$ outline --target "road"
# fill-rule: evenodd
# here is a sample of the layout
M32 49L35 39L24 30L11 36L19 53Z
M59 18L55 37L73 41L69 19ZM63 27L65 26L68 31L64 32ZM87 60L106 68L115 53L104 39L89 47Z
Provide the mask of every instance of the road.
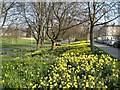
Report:
M118 49L119 48L115 48L111 46L107 46L104 44L94 43L94 45L101 49L112 56L120 60L120 48Z

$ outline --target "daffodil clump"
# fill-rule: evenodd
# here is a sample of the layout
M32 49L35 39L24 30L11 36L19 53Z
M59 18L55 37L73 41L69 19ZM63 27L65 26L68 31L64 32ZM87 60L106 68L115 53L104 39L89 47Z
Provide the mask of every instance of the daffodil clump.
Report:
M89 43L81 42L83 43L73 43L65 45L59 47L54 51L44 54L44 58L43 55L39 57L38 56L32 57L28 57L24 59L19 57L16 57L13 61L12 59L10 63L9 60L7 60L3 61L3 67L2 65L3 75L3 81L2 79L3 84L3 88L26 88L30 89L34 88L47 89L71 89L90 88L105 88L103 89L119 88L119 79L120 72L119 68L117 64L118 60L113 58L106 54L105 53L104 55L102 51L97 52L101 54L93 54L90 50ZM40 53L39 52L39 51L36 52L32 54ZM51 57L52 54L54 57L52 59ZM48 61L47 59L46 61L46 56L47 57Z
M82 45L81 49L76 49L69 50L62 54L61 57L57 57L55 60L56 62L54 65L50 65L51 68L47 71L49 72L47 76L41 78L40 83L40 87L45 88L53 88L51 89L58 88L68 89L77 88L110 88L110 86L117 87L119 75L119 70L116 66L116 63L117 59L114 59L112 58L108 55L101 54L100 56L92 54L86 54L86 51L89 51L90 49L89 47L83 46ZM76 50L76 52L74 51Z

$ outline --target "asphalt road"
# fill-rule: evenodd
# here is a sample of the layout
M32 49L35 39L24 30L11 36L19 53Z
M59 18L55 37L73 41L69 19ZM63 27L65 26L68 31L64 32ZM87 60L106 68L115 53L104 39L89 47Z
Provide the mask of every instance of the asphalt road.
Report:
M119 48L115 48L111 46L107 46L104 44L94 43L94 45L98 47L107 53L116 58L120 60L120 48L118 49Z

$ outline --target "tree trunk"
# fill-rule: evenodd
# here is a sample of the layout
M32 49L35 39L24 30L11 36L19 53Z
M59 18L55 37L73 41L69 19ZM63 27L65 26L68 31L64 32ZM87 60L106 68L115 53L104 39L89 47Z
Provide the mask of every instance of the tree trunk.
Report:
M41 48L44 48L44 39L41 39Z
M95 50L94 52L94 47L93 34L93 30L94 26L92 25L91 24L90 31L90 44L91 50L94 54Z
M55 48L55 40L51 40L52 44L51 46L51 50L54 50Z
M68 35L68 43L72 42L71 41L71 39Z
M36 50L39 50L40 48L40 44L38 39L37 42Z

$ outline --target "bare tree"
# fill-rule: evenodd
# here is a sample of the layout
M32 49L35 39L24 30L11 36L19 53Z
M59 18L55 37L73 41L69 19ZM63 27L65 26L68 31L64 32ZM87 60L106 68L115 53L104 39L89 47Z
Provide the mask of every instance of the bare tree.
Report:
M61 32L64 34L65 33L71 28L72 28L78 25L82 24L82 23L87 21L86 17L82 17L84 16L81 14L85 14L83 12L79 12L80 10L82 11L82 8L83 4L81 3L77 3L71 2L73 3L67 2L26 2L28 3L22 2L17 2L15 6L12 12L12 9L10 14L9 17L9 19L12 24L16 24L20 26L25 28L29 28L30 32L32 32L32 34L35 39L37 43L36 49L37 51L40 47L40 43L42 48L43 46L44 48L44 40L46 36L47 35L50 39L52 43L52 45L51 49L54 49L55 43ZM18 23L19 21L19 25ZM40 42L41 40L41 44Z
M79 11L80 7L78 10L78 7L82 6L82 3L78 3L80 4L76 3L72 2L73 3L68 2L60 3L62 2L58 2L56 3L51 3L51 7L50 11L51 11L47 17L48 17L47 20L48 21L47 24L48 29L47 27L47 32L46 32L48 37L51 39L52 45L51 49L54 49L56 40L57 40L61 32L64 34L65 33L69 30L69 29L79 25L82 24L82 23L87 21L87 18L81 18L79 17L83 14L82 13L79 13Z
M35 39L37 43L36 50L40 49L40 40L41 42L41 47L44 47L44 40L46 35L45 32L45 27L46 21L45 20L45 16L46 10L45 12L46 3L44 2L30 2L28 3L22 3L23 7L22 5L23 10L23 14L22 15L24 18L27 24L27 26L31 29L28 29L32 31L29 31L33 33L32 34Z
M1 6L0 10L1 12L0 19L3 19L1 20L2 22L1 27L3 27L6 21L6 19L8 15L9 9L10 11L11 7L12 9L15 4L15 2L8 2L10 3L2 1L0 4L0 8Z
M93 38L93 31L95 26L102 25L109 23L113 21L119 17L120 17L120 15L118 14L116 9L117 5L118 2L96 2L96 0L93 0L93 2L89 2L87 3L88 5L88 14L90 26L90 44L92 52L94 53ZM106 21L103 20L104 17L106 17Z
M59 37L59 38L68 39L68 43L70 43L70 42L75 40L75 38L82 38L80 39L88 37L87 36L87 30L88 30L85 26L84 24L81 24L79 25L69 29L66 33L62 34L64 33L62 31Z

